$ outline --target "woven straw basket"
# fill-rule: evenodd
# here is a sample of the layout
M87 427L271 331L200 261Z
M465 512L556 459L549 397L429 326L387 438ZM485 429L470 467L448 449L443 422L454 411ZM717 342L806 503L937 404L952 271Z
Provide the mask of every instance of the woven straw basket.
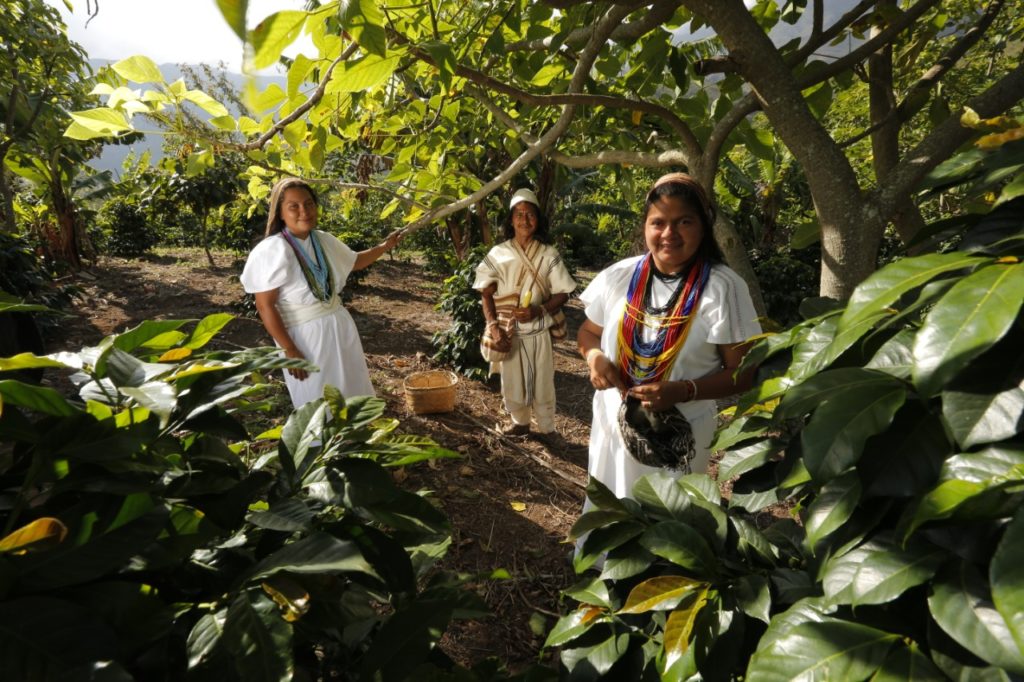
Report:
M414 373L405 378L404 383L406 402L410 410L416 414L424 414L448 412L452 411L455 405L458 376L449 371L431 370Z

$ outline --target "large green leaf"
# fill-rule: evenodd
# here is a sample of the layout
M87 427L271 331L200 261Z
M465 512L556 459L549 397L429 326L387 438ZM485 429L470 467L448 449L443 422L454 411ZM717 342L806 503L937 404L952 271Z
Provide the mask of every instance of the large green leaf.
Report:
M452 614L453 604L437 601L416 602L392 614L374 638L363 659L361 679L401 680L415 679L414 671L417 666L428 658L434 646L447 626Z
M835 611L835 607L827 602L824 597L817 596L802 598L785 611L774 616L771 620L768 628L757 644L757 652L769 647L782 638L794 628L805 623L819 623L829 619L830 614ZM773 582L778 589L779 583L774 575ZM810 577L805 573L799 574L806 580Z
M288 544L256 564L249 572L247 580L256 581L282 571L305 574L314 574L344 572L362 573L376 577L376 573L362 555L355 544L340 540L324 533L315 533L300 540Z
M607 586L603 580L591 576L585 577L577 583L564 590L563 594L583 604L587 604L612 609L611 598Z
M68 366L63 363L49 356L37 356L30 352L26 352L7 358L0 358L0 371L15 371L28 369L49 368L64 368Z
M690 571L701 578L710 578L714 576L717 564L715 556L707 542L699 532L689 525L674 520L659 523L646 530L639 541L648 551Z
M957 441L963 449L969 449L977 445L995 442L1010 438L1020 432L1024 418L1024 378L1019 384L994 393L983 391L978 392L949 390L942 392L942 409L945 420Z
M261 592L253 590L238 593L228 608L222 639L232 657L240 679L258 682L290 682L294 673L294 661L292 655L292 628L283 618L276 604Z
M1012 447L992 447L978 452L961 454L950 457L943 466L938 484L924 495L914 509L903 536L908 537L917 527L926 522L956 516L958 511L985 495L1000 494L1008 486L1017 487L1024 478L1024 450Z
M264 19L250 32L249 37L253 50L251 67L256 70L261 70L277 62L285 49L295 41L298 37L307 17L307 12L292 10L283 10L275 13Z
M638 575L649 568L657 558L641 546L639 542L639 538L635 538L609 551L606 556L600 578L604 580L621 580Z
M137 326L112 338L113 346L123 351L129 352L164 334L178 329L192 320L146 320Z
M592 566L606 554L643 534L647 527L644 523L634 520L628 520L593 530L584 541L581 549L574 558L574 568L578 574Z
M718 479L723 482L759 467L770 461L785 448L786 443L772 438L768 438L740 448L729 450L720 460L718 470Z
M268 510L252 512L248 515L247 520L257 527L286 532L309 530L314 515L305 502L299 499L287 498L273 503Z
M198 323L189 341L184 347L194 349L198 349L204 346L227 324L234 319L234 315L226 313L216 313L207 316Z
M248 0L216 0L219 9L223 17L234 32L243 42L246 38L246 17Z
M868 438L885 430L891 423L895 414L906 399L905 389L900 385L890 385L883 383L855 387L826 402L816 410L801 435L805 463L813 478L818 481L827 481L842 473L856 463Z
M805 523L808 544L812 549L821 541L846 523L856 508L861 497L861 483L857 471L850 471L826 483L810 505Z
M749 682L810 682L820 680L866 680L882 665L898 636L863 625L829 618L818 622L807 622L792 628L769 645L755 653L749 663L745 680Z
M661 518L677 518L690 507L689 496L684 492L672 477L657 475L642 476L633 486L633 497L650 513Z
M1011 522L1007 525L989 566L989 576L994 604L1007 623L1020 651L1024 653L1024 505L1018 510Z
M598 607L587 605L583 605L560 619L549 633L544 644L544 648L561 646L575 639L590 629L594 624L608 620L607 611Z
M606 675L612 667L628 650L630 637L627 633L614 634L602 642L593 646L574 649L563 649L561 656L562 663L572 672L581 662L586 661L588 671L592 669L600 676Z
M865 498L876 497L909 497L922 494L934 485L944 461L954 450L939 416L920 402L913 401L905 404L898 412L891 427L869 441L857 467L861 477Z
M188 664L190 669L195 667L209 658L221 640L227 615L227 608L215 613L208 613L200 618L190 632L187 642Z
M766 624L770 623L772 600L768 580L763 575L751 574L741 578L735 583L734 596L740 609L749 616L760 620Z
M339 0L339 18L342 25L352 36L355 41L368 53L383 57L386 53L386 37L384 28L385 18L374 0Z
M904 259L890 264L872 274L857 287L839 321L839 330L844 330L861 322L865 319L883 312L902 295L925 284L941 274L971 267L986 260L960 252L944 254L934 254Z
M907 590L930 579L947 555L946 551L924 543L912 543L901 548L889 535L881 535L846 553L831 559L824 566L822 585L826 597L834 604L849 604L853 606L868 604L883 604L893 601Z
M386 57L382 57L371 54L352 62L348 62L338 67L332 72L331 79L326 89L328 94L349 93L360 92L374 88L382 84L393 74L400 63L401 55L396 54Z
M5 403L15 405L46 414L61 417L71 416L81 414L80 410L69 403L63 395L51 388L26 384L16 380L9 379L0 381L0 413Z
M1024 653L1018 645L1006 621L992 603L989 586L982 575L970 564L964 563L951 564L936 577L932 594L927 601L933 618L944 631L961 645L983 660L1017 675L1024 675Z
M127 80L139 83L164 83L164 78L155 62L146 56L136 55L117 62L110 66L114 71Z
M852 367L822 371L801 384L789 390L776 412L778 418L799 418L812 411L831 398L839 396L842 401L848 392L865 389L882 390L889 390L903 387L902 382L888 374L874 370Z
M910 377L913 365L913 356L911 347L914 337L913 331L906 329L900 331L885 342L876 352L869 362L865 364L865 369L873 369L881 371L901 379L906 379Z
M611 510L607 511L598 510L583 513L570 530L568 536L571 539L576 539L597 528L604 527L618 521L622 521L631 518L631 514L624 511L615 511Z
M914 358L913 379L919 391L926 396L934 395L975 358L1001 339L1012 326L1024 301L1024 264L1018 263L1013 265L995 264L981 268L957 283L930 311L916 336L913 351Z

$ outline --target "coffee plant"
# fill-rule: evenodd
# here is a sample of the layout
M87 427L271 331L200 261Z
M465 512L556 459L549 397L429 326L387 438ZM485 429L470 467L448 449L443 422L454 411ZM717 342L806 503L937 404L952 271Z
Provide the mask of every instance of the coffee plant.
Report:
M579 519L572 535L585 537L577 559L577 571L598 568L566 593L581 605L558 622L546 644L560 649L562 669L570 679L703 680L1012 680L1024 676L1024 364L1024 280L1023 200L1017 199L973 224L956 251L906 258L882 268L859 286L847 305L760 340L745 360L747 366L782 360L784 370L740 398L734 420L719 433L715 447L727 450L719 465L717 483L705 475L644 477L635 485L632 499L619 500L594 481L588 492L594 508ZM729 498L721 498L718 483L733 482Z
M488 373L487 364L480 354L479 345L484 329L484 319L480 295L472 286L475 279L475 270L486 254L489 247L481 245L472 250L464 261L457 266L454 273L444 281L438 309L448 314L453 321L450 327L433 335L432 342L436 349L434 359L473 379L486 379Z
M293 412L282 426L251 439L240 416L261 408L258 379L265 372L309 364L279 357L273 349L222 351L206 347L231 316L213 314L187 332L185 320L150 321L77 352L0 358L0 370L47 368L70 370L80 398L70 399L52 389L3 379L0 384L0 680L192 680L421 679L454 667L435 646L450 620L484 614L481 599L461 586L465 579L435 569L451 541L447 519L424 496L396 487L388 469L434 458L456 456L425 437L398 434L398 421L385 417L383 400L343 396L329 387L322 398Z

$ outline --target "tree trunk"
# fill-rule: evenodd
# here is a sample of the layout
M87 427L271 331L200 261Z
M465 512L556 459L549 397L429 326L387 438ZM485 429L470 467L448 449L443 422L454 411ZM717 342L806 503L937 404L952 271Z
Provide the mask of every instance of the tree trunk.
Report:
M82 270L81 256L78 235L77 216L76 211L59 180L59 169L51 168L51 173L55 179L50 184L50 191L53 208L57 222L57 247L58 253L54 256L76 271Z
M476 205L476 213L480 226L482 243L486 244L489 246L494 244L494 239L485 200L479 200Z
M460 262L465 258L466 254L465 236L457 218L458 214L453 214L445 218L445 223L457 258Z
M200 218L201 238L203 248L211 268L216 268L216 265L210 250L208 240L207 230L208 210L204 208L201 212Z
M855 173L842 151L807 106L792 72L768 37L755 21L741 0L685 0L684 4L697 13L712 27L729 51L729 56L754 89L772 126L806 172L822 232L822 268L819 293L823 295L845 301L861 281L873 272L884 223L862 195Z
M3 207L3 215L2 230L9 234L13 234L16 229L16 224L14 210L14 193L10 185L8 174L3 164L4 160L4 155L0 154L0 197L2 197Z

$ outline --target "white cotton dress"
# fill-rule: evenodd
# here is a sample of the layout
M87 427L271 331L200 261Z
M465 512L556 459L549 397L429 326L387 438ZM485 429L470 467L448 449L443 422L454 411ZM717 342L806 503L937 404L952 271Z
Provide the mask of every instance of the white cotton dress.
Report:
M250 253L240 279L245 291L252 294L278 289L277 307L289 334L305 358L320 368L320 372L310 372L307 378L300 381L285 370L284 376L291 399L296 408L322 396L324 387L329 384L337 387L345 397L375 395L358 332L351 315L340 303L340 293L355 263L356 253L333 235L316 230L323 252L331 267L334 296L327 304L317 300L310 290L294 252L280 233L264 239ZM310 239L297 240L311 256L312 246Z
M746 283L733 271L724 265L714 265L700 300L696 318L686 340L666 380L698 379L721 370L722 362L716 346L742 342L761 332ZM632 497L632 487L639 477L658 471L679 475L683 473L640 464L628 454L618 426L618 414L622 401L617 389L595 391L589 454L589 475L604 484L618 497ZM622 260L600 272L580 296L587 318L602 328L601 349L614 363L617 358L619 325L625 309L628 286L636 265L645 255ZM697 453L691 464L693 473L705 472L710 456L710 445L716 426L715 400L698 400L675 405L691 424ZM672 292L672 287L652 277L654 283L652 294L654 305L665 305Z

